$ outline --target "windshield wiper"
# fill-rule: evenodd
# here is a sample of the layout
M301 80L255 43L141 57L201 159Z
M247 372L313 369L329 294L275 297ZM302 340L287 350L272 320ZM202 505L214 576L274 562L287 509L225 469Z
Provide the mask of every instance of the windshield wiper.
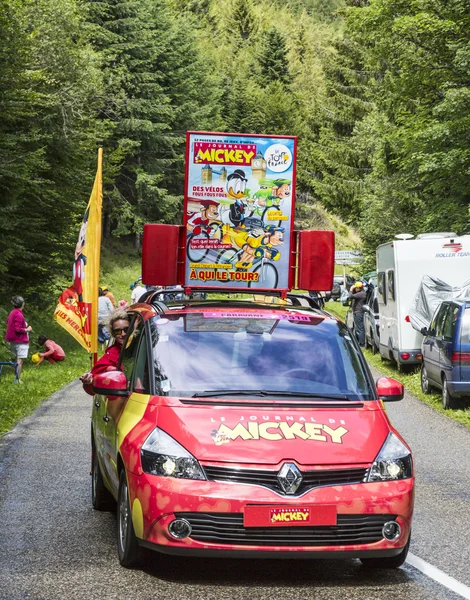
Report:
M268 396L291 397L318 398L329 400L329 399L338 400L345 400L350 401L349 397L345 395L317 394L316 393L302 392L277 391L271 390L228 390L222 389L220 390L210 390L195 393L192 397L207 397L230 396L237 396L241 395L246 396L260 396L264 397Z

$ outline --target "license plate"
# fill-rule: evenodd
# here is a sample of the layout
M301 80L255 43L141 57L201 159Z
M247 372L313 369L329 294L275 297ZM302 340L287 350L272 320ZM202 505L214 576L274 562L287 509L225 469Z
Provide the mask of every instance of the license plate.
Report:
M336 505L301 505L299 506L246 506L244 514L244 526L247 527L312 526L313 525L322 526L337 525Z

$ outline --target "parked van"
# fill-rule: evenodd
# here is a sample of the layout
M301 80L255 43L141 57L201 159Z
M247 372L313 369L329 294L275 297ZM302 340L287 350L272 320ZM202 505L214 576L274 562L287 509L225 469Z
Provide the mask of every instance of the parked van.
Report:
M421 386L424 393L429 394L435 388L442 390L442 404L445 409L456 407L456 398L470 399L470 301L454 300L442 303L435 313L430 327L421 329L424 336L422 347L423 360L421 370Z
M395 361L400 370L420 363L422 358L421 347L423 337L420 332L412 327L409 316L411 306L424 275L439 278L452 286L461 286L468 277L470 270L470 236L457 237L449 233L428 234L419 239L397 239L377 247L378 295L380 330L379 350L382 357Z

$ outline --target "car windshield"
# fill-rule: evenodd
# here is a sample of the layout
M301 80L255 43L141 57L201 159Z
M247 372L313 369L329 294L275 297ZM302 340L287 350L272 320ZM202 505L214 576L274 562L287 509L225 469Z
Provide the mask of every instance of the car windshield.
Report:
M296 394L315 397L356 400L370 400L376 398L370 379L360 359L360 352L351 341L349 332L343 324L320 314L312 314L290 311L283 313L239 313L202 311L154 318L151 322L153 359L157 394L166 396L225 395L230 391L238 395L255 391L263 395Z

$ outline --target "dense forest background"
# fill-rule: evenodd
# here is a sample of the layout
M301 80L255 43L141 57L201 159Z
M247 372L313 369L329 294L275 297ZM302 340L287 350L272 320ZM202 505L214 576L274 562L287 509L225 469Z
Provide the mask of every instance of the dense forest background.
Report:
M182 207L185 133L187 129L297 135L299 139L297 191L299 210L317 204L357 229L371 265L377 245L399 232L450 231L470 233L470 4L465 0L123 0L3 0L0 11L0 300L39 288L53 291L71 280L71 260L81 219L92 187L98 147L104 147L104 240L132 236L138 245L144 222L180 222Z

